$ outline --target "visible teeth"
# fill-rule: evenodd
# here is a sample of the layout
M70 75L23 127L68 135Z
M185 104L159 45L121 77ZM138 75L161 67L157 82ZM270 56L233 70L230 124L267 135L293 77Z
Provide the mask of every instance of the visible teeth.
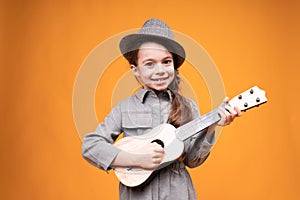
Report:
M156 79L154 80L158 82L159 81L163 81L168 79L166 78L161 78L160 79Z

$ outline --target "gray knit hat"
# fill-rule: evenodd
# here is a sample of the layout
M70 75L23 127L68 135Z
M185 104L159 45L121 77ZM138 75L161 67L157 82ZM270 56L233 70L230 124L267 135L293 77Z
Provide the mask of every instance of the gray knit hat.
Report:
M159 19L152 18L148 20L147 20L142 27L139 32L135 34L131 34L126 36L121 39L119 46L122 53L127 60L129 60L128 53L134 50L136 50L137 46L136 47L137 43L141 43L149 41L153 42L157 42L161 44L166 47L169 51L176 55L174 55L175 68L177 68L181 66L185 59L185 51L183 47L177 42L174 40L174 36L172 31L169 26Z

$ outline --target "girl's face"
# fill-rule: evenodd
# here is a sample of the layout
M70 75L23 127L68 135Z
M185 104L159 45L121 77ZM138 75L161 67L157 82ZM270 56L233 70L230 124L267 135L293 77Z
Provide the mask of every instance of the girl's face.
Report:
M137 66L131 65L131 69L134 75L140 80L143 85L145 89L152 89L156 91L163 91L167 89L169 85L174 79L174 64L172 54L163 46L157 43L152 42L143 43L140 47L137 58Z

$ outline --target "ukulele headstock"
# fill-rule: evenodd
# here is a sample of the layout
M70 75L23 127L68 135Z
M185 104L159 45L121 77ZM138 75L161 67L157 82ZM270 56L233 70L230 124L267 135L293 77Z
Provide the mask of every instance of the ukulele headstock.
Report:
M241 111L245 111L251 108L256 107L257 107L262 104L267 102L267 99L265 95L266 91L262 90L256 86L255 86L238 95L230 100L229 103L232 107L237 106Z

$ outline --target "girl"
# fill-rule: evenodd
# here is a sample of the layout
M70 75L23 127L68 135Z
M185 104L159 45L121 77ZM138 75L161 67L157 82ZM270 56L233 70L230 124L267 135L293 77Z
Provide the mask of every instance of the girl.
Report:
M199 116L199 112L195 102L182 96L178 92L180 80L178 69L185 60L185 52L183 47L173 39L173 34L169 27L163 22L157 19L149 19L137 34L132 34L124 37L120 43L120 50L130 64L132 72L142 86L136 94L124 100L117 105L97 128L95 132L87 134L83 139L82 152L85 159L95 166L103 170L107 171L111 169L115 166L123 167L132 166L140 167L146 169L156 169L160 164L164 156L164 150L158 143L149 143L143 149L143 153L136 154L127 152L112 145L120 133L124 132L124 137L131 136L142 135L157 126L163 123L169 123L176 127L179 127L184 124ZM158 171L150 182L141 186L133 187L128 187L120 183L120 200L160 200L164 199L177 200L192 200L196 199L196 193L186 166L192 168L199 166L205 161L215 140L214 130L217 125L224 126L230 124L236 116L240 116L242 112L237 108L226 107L227 111L222 114L222 118L219 122L196 134L192 137L184 141L184 152L178 160ZM228 98L223 101L227 102Z

